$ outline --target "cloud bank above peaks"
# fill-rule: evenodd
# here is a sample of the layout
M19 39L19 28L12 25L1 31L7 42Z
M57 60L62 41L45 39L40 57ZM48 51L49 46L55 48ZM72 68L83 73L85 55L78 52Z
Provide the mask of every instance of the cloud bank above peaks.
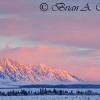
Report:
M43 44L44 43L50 43L63 45L83 47L90 48L100 48L99 41L100 43L100 33L99 35L100 29L99 31L100 22L99 20L100 14L96 12L92 13L68 13L68 14L64 12L61 13L57 12L52 12L48 11L44 13L41 10L40 12L39 5L44 1L40 0L36 1L32 0L11 0L7 1L7 0L4 1L0 0L0 36L13 37L23 40L28 41L32 41L32 42L36 41ZM72 0L69 2L74 3L72 2L76 3ZM48 4L52 2L48 1L47 1ZM92 1L88 0L91 3L93 0ZM85 3L82 1L81 1L81 2ZM66 1L61 1L64 2Z

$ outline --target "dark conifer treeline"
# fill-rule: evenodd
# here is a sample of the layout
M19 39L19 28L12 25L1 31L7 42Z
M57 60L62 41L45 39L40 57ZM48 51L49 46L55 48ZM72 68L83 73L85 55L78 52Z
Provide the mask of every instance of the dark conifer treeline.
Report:
M0 96L22 96L35 95L100 95L100 93L94 92L90 90L82 91L77 90L76 92L64 90L51 89L53 90L49 89L49 90L45 88L44 89L40 89L35 91L29 90L30 91L26 90L13 90L6 92L1 92L0 90Z

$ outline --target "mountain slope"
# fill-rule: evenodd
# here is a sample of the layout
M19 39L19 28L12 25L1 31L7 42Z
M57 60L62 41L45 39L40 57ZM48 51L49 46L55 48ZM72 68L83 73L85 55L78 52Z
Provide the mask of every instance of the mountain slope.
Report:
M25 82L34 83L46 81L53 81L68 82L77 82L81 80L75 76L72 75L67 72L67 71L55 68L52 68L45 65L41 64L37 66L33 65L26 65L20 64L17 62L7 58L4 58L0 60L0 77L1 79L5 79L17 82Z

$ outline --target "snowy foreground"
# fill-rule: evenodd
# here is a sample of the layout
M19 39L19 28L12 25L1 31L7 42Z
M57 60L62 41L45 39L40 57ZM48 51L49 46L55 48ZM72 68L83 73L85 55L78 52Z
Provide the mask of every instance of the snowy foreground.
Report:
M1 95L0 100L100 100L100 96L16 96L18 97L14 96L10 96L2 97Z

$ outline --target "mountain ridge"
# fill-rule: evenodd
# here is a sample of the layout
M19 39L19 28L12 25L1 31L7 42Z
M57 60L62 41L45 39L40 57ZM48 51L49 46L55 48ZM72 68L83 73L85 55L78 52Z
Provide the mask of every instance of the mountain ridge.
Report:
M79 78L75 76L70 74L70 73L65 70L62 70L58 68L59 69L55 68L52 68L47 66L43 64L37 65L39 66L35 65L27 65L21 64L13 60L6 57L7 58L4 58L0 59L0 78L4 79L8 79L12 81L19 82L24 82L35 83L45 81L55 81L66 82L64 83L69 82L77 82L82 80L80 79Z

